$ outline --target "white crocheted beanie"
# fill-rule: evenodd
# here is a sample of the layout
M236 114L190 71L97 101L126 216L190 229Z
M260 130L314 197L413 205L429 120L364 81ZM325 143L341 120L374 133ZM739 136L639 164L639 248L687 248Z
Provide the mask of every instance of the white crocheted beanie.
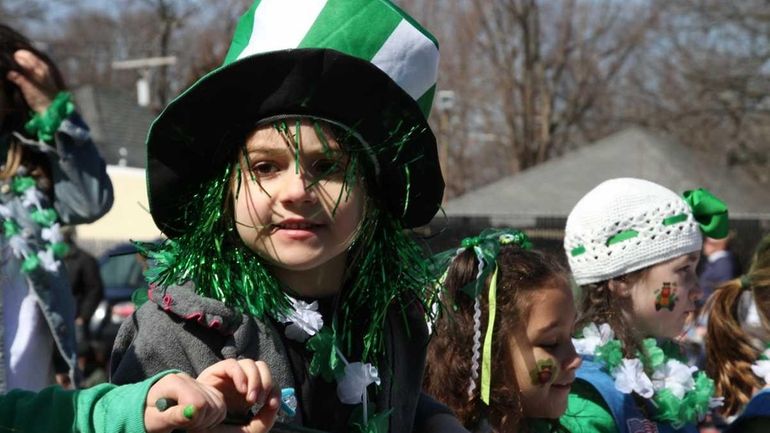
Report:
M619 178L605 181L586 194L575 206L567 219L564 244L569 263L576 282L581 285L599 282L623 275L701 249L702 236L699 224L694 218L690 206L683 198L670 190L653 182L632 178Z

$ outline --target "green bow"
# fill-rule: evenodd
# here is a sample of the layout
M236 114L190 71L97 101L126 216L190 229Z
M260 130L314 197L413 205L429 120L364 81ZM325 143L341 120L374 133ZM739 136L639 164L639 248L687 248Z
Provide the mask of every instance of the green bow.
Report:
M726 204L702 187L700 189L685 191L683 195L684 199L691 208L694 218L699 224L704 235L712 238L719 239L727 237L729 229L728 210Z

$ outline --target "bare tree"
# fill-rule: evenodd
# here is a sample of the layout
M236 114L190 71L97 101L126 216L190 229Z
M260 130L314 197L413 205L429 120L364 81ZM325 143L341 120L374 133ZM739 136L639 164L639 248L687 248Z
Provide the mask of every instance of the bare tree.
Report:
M611 83L619 78L657 21L657 13L644 2L596 2L576 0L545 1L531 0L473 0L446 2L412 0L401 2L406 9L426 16L427 25L437 33L442 55L439 88L453 91L455 103L446 112L438 111L434 125L438 132L447 182L447 197L459 194L472 187L538 164L593 137L589 120L598 102L610 97Z
M660 1L656 4L665 16L658 37L646 51L647 60L643 66L631 72L626 80L633 93L628 96L635 102L633 109L618 110L630 121L665 131L687 145L720 154L726 164L743 166L762 182L770 181L767 173L770 130L770 4L761 0L745 0L738 2L724 2L713 0L683 0L676 2Z

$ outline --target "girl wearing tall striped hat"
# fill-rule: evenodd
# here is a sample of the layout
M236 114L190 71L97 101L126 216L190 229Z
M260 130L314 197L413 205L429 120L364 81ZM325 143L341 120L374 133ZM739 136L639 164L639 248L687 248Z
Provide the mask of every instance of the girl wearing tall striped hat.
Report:
M676 343L701 294L695 271L700 255L703 234L716 238L726 237L728 231L727 207L704 189L688 191L681 196L658 184L640 179L620 178L605 181L586 194L575 206L567 219L564 244L570 267L581 294L574 344L583 361L569 398L568 407L560 422L570 432L611 432L628 433L665 432L696 432L696 423L719 401L713 399L714 383L704 373L686 364Z
M247 357L265 361L273 384L250 398L255 412L271 389L294 389L292 413L282 412L284 428L302 427L331 432L446 431L461 428L448 409L420 393L427 335L423 292L431 285L431 272L423 263L420 249L405 230L428 223L440 206L444 185L438 161L435 138L426 122L436 86L438 48L434 37L388 0L257 0L240 20L224 63L173 100L153 124L148 137L148 182L151 216L170 240L145 252L155 263L148 273L148 300L121 329L112 354L112 381L133 382L170 366L194 374L221 359Z

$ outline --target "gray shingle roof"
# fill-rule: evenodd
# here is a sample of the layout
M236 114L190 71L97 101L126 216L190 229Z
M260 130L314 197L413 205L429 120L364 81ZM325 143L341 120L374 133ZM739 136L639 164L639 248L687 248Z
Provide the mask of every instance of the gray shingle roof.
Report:
M565 216L585 193L604 180L619 177L635 177L654 181L678 192L704 186L726 202L732 215L751 214L770 214L770 188L759 184L737 167L729 168L715 156L694 150L640 128L629 128L578 150L460 196L446 203L445 210L448 216L475 216L542 215Z
M118 165L121 158L121 148L125 149L126 166L144 168L146 164L145 149L145 139L150 125L155 116L151 110L137 105L135 94L131 91L118 89L95 87L88 85L79 88L73 91L78 110L90 128L92 137L97 147L109 165Z

